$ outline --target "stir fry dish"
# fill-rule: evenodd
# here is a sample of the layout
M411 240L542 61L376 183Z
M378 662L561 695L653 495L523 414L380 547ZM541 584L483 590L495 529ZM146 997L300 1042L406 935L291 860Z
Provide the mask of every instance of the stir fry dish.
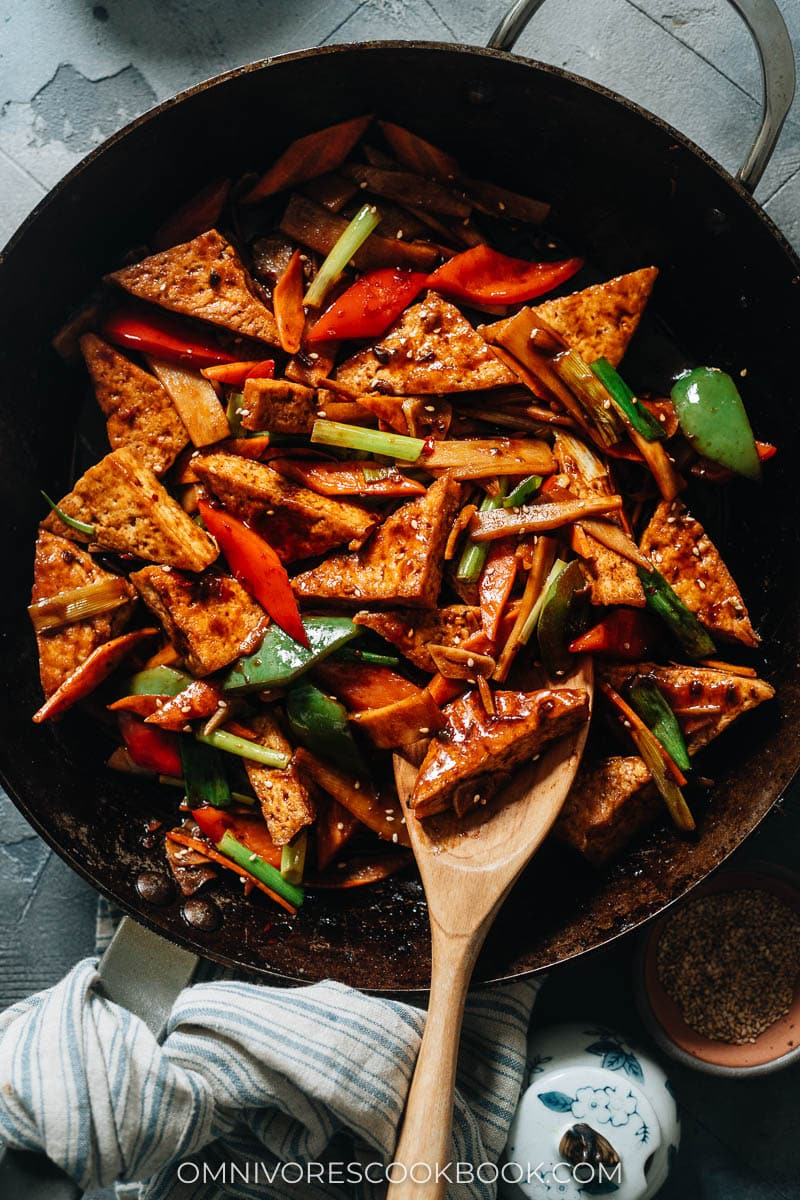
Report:
M79 703L111 738L109 767L162 783L175 825L163 834L167 863L187 895L227 872L294 913L308 889L353 887L381 880L411 863L407 822L498 804L512 774L590 719L589 694L570 682L574 666L592 656L597 686L589 748L553 835L593 864L603 864L659 818L690 834L702 795L694 756L739 717L774 694L752 666L725 662L722 646L758 647L744 598L689 499L735 479L757 482L774 447L755 440L736 382L714 366L693 365L656 395L638 392L623 363L658 276L650 264L597 283L580 257L556 257L546 204L466 174L449 154L401 127L364 116L294 141L263 176L210 182L111 273L53 342L65 359L84 363L111 446L49 510L37 535L31 607L44 699L33 721L56 720ZM394 754L410 757L420 767L409 805L402 808L392 781ZM507 254L513 239L530 249L525 259Z

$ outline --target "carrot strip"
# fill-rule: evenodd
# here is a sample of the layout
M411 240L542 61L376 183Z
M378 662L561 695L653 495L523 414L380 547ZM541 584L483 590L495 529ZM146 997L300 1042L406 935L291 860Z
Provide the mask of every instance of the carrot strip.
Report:
M203 855L211 861L224 868L233 871L241 878L245 879L250 886L257 888L292 915L296 915L297 909L281 896L271 890L268 886L244 869L206 843L176 830L172 830L165 836L175 843L186 846Z
M31 718L36 723L59 717L68 709L88 695L110 676L134 647L147 638L156 636L161 632L153 627L122 635L95 649L89 656L60 686Z
M638 714L630 707L619 693L607 681L600 681L599 685L604 694L617 710L626 728L635 730L656 741L666 768L676 784L681 787L686 785L686 779L669 753L653 734Z
M306 317L303 302L305 286L303 266L301 252L298 247L293 253L284 271L273 290L273 306L281 347L286 353L295 354L300 350L305 326Z

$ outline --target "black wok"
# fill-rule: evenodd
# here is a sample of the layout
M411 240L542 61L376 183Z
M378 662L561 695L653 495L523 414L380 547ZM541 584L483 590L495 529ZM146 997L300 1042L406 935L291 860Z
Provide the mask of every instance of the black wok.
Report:
M25 615L36 526L42 515L41 487L61 495L71 482L73 447L86 381L49 350L49 338L100 277L208 177L265 166L292 137L369 110L405 125L456 154L468 171L553 202L555 232L591 262L599 279L653 262L662 268L649 324L630 360L637 382L661 388L685 362L710 362L739 374L757 433L781 447L762 488L737 483L727 491L721 536L764 639L764 670L779 696L709 754L704 770L717 782L700 810L697 840L681 840L666 828L657 829L601 874L547 846L507 903L479 965L479 978L510 978L570 958L630 929L696 884L748 835L784 790L800 763L800 631L798 589L796 355L800 346L800 262L746 190L673 129L621 98L559 70L492 50L412 43L376 43L302 52L246 67L199 86L142 117L87 158L42 202L11 242L0 263L1 511L6 527L0 617L3 638L0 773L21 812L66 861L136 918L205 957L294 980L331 977L378 991L424 988L429 975L429 936L422 892L415 879L392 879L375 888L313 895L294 920L221 884L208 902L183 905L169 879L159 839L146 835L147 818L172 819L160 790L103 769L107 748L92 721L77 712L51 728L30 724L40 700L34 641ZM781 22L770 62L785 72L783 101L771 95L771 121L748 164L749 183L762 170L792 91ZM750 19L776 15L771 0L737 0Z

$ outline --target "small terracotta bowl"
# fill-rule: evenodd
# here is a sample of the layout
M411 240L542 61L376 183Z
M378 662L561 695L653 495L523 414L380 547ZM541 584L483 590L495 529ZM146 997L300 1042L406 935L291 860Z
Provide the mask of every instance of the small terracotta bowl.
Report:
M727 1077L752 1077L767 1074L790 1065L800 1059L800 976L796 984L793 1002L789 1012L766 1030L753 1043L734 1045L706 1038L690 1027L683 1019L680 1008L670 998L659 980L656 963L659 939L675 911L672 907L666 914L649 927L639 945L635 965L635 996L640 1015L650 1034L663 1051L682 1064L707 1073ZM720 872L705 884L693 890L686 904L701 896L742 889L766 891L778 897L800 914L800 878L774 865L758 863L744 869Z

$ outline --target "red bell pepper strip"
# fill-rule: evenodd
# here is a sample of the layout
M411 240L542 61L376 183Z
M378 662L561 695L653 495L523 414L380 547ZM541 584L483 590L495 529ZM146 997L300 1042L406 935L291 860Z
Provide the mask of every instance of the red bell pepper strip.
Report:
M199 500L198 508L208 531L217 541L233 574L276 623L292 638L308 648L308 642L287 572L272 547L254 531L232 515L214 508L204 500Z
M212 806L203 806L192 810L191 814L203 834L217 847L226 832L232 833L237 840L245 845L250 851L259 855L267 862L276 867L280 867L281 849L273 843L261 816L250 816L242 814L232 814Z
M490 641L495 642L504 610L512 591L517 571L516 538L503 538L492 544L479 581L479 600L483 632Z
M199 341L194 333L173 319L118 308L107 316L100 332L109 341L116 345L135 350L171 362L199 368L237 361L233 355L210 343Z
M131 759L139 766L159 774L181 779L183 772L178 736L147 724L137 716L128 712L118 712L119 729Z
M659 640L657 627L649 613L643 610L620 607L613 610L601 621L570 643L569 652L578 654L589 653L633 662L645 659L657 648Z
M210 381L239 387L249 378L274 378L275 360L269 359L261 361L248 361L225 363L204 368L201 372Z
M395 468L382 468L378 478L366 478L363 462L318 462L307 460L277 458L270 461L271 468L317 493L328 496L396 497L425 494L424 486L404 475Z
M423 273L393 268L384 268L364 274L325 311L307 335L307 342L312 343L330 340L377 337L383 334L426 284L426 277Z
M573 258L564 261L535 263L501 254L484 244L480 244L449 259L427 277L427 286L444 294L467 303L498 305L525 302L551 290L570 279L583 265L583 259Z
M701 457L690 467L691 474L707 482L716 483L724 483L734 478L734 472L709 459ZM773 444L756 441L755 445L760 462L769 461L777 452L777 447Z

